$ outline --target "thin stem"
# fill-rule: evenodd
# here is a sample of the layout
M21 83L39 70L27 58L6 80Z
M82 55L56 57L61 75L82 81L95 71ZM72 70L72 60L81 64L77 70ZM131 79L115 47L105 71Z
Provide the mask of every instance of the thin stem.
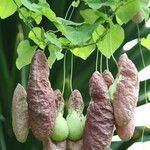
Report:
M100 73L102 73L103 69L103 56L101 52L100 61Z
M144 125L142 132L141 138L141 142L143 142L144 138L144 134L145 130L146 127Z
M110 49L111 55L116 65L118 70L120 70L118 68L118 64L113 54L112 49L112 38L113 37L109 36L110 45ZM108 67L107 66L107 68L108 68Z
M110 49L111 55L116 65L118 70L120 70L118 68L118 64L113 54L112 49L112 40L111 36L109 36L110 44Z
M6 150L6 143L5 145L6 141L5 143L4 133L3 126L2 122L0 122L0 126L1 140L1 146L2 150Z
M25 88L26 86L26 69L24 66L21 70L21 83ZM20 38L19 41L20 41L24 40L24 36L22 26L20 25L18 25L19 35L20 35L19 38Z
M73 82L72 84L73 80L73 54L71 52L71 64L70 62L71 66L70 81L70 87L72 93L73 90L73 85L72 87ZM68 20L70 20L74 12L75 9L74 6L69 16ZM69 7L67 12L68 12L69 12L70 8L71 10L72 2L71 5ZM67 13L66 14L69 15ZM66 17L67 19L67 16Z
M26 68L25 67L21 69L21 82L22 86L26 87Z
M141 56L143 67L146 67L144 57L142 50L141 43L141 38L140 31L138 23L137 25L138 39L139 47Z
M141 36L140 31L138 23L137 26L138 40L139 46L141 58L142 60L143 68L145 68L146 67L144 57L142 50L141 43ZM144 84L144 88L145 98L145 102L148 103L147 96L147 82L145 79ZM142 132L141 141L142 142L143 142L145 129L145 125Z
M112 53L112 57L117 67L118 70L118 65L117 61Z
M140 53L142 61L143 67L144 69L146 67L144 57L142 50L141 44L141 40L140 35L141 37L140 32L140 30L138 24L137 25L138 37L138 41L139 45ZM147 96L147 80L144 81L144 86L145 98L145 102L148 103Z
M63 65L63 83L62 92L62 96L64 94L65 84L66 70L66 57L67 51L65 51Z
M106 58L106 67L108 71L109 69L109 67L108 58Z
M71 54L71 68L70 81L70 87L72 93L73 90L72 84L73 72L73 54Z
M75 9L74 6L70 14L69 19L70 20L71 19Z
M96 59L95 67L95 71L97 71L98 67L98 63L99 55L99 50L97 50Z
M69 12L72 6L72 2L69 6L65 15L65 19L67 19Z

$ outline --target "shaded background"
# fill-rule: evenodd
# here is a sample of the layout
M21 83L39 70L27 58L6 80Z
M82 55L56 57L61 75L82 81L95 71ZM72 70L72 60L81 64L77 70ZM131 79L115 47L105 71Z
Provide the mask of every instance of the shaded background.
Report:
M24 67L20 72L16 67L15 62L17 55L16 48L20 40L20 26L23 30L24 38L26 38L29 30L24 24L18 17L17 13L12 16L4 20L0 20L0 150L42 150L42 143L33 137L32 133L29 135L26 143L22 144L17 141L12 131L11 118L11 110L12 98L14 89L18 83L23 84L26 88L29 72L29 66ZM73 85L74 90L76 88L80 90L84 99L85 105L85 111L87 107L90 99L88 89L88 82L91 75L95 70L95 65L96 51L85 61L81 60L80 58L74 57ZM63 60L55 63L51 71L50 79L53 89L62 89L63 75ZM122 48L125 43L134 39L137 38L137 30L136 25L131 22L123 26L126 35L124 42L114 55L117 60L121 53L124 53ZM124 150L128 147L134 142L141 139L142 128L137 128L133 138L128 142L112 142L111 148L115 150ZM51 1L51 7L56 13L57 16L64 17L68 7L72 1L61 0ZM143 67L139 48L138 44L129 51L127 53L130 59L134 62L139 72ZM70 53L67 53L66 72L66 87L64 97L66 102L70 94L69 82L70 68ZM138 104L138 106L145 103L144 88L144 82L141 82L140 89L140 94ZM145 28L144 22L140 24L140 28L141 36L144 37L150 32L150 28ZM115 76L117 71L117 67L111 58L109 61L109 67L111 72ZM146 65L150 65L150 54L147 50L142 47L143 52ZM78 10L85 6L81 6L76 9L71 20L76 21L80 21L79 12ZM47 29L51 27L51 24L44 18L41 24L43 27ZM146 129L144 140L150 139L150 130ZM106 69L106 61L103 57L103 70ZM150 81L148 79L147 84L147 90L150 91L150 87L149 85Z

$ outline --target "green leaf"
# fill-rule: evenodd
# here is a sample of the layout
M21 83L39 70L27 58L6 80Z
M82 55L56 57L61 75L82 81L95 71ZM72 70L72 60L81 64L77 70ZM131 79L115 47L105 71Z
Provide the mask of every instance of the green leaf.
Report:
M61 60L64 56L64 54L59 51L56 50L55 52L56 58L58 61Z
M39 13L38 12L36 13L33 12L28 10L24 7L22 7L21 9L20 7L19 17L26 23L28 23L32 21L33 18L38 25L40 23L42 19L42 15Z
M98 48L105 57L110 58L113 53L117 50L122 43L124 39L124 31L122 27L118 25L114 25L109 28L111 29L108 29L108 31L101 41L100 40L97 44Z
M34 12L39 12L42 8L40 5L33 3L32 4L30 0L20 0L23 5L30 10Z
M34 13L32 12L31 16L35 21L37 24L40 24L42 20L42 15L39 13Z
M64 47L68 47L70 45L70 41L64 37L60 37L59 40L59 41Z
M35 42L41 49L44 49L46 47L47 43L45 41L44 30L38 27L34 27L29 33L29 38Z
M28 0L21 0L22 4L27 8L32 11L35 12L41 13L41 15L43 15L49 19L49 20L53 22L53 21L56 22L57 21L55 13L51 10L49 4L45 1L43 0L38 3L39 4L33 3L32 3Z
M116 16L117 23L120 25L122 25L124 23Z
M142 38L141 41L141 45L143 46L149 50L150 50L150 34L148 34L146 38Z
M87 59L89 55L93 52L96 47L96 45L94 44L90 45L81 47L76 47L78 48L71 49L71 51L74 55L79 57L85 60Z
M48 58L48 64L51 69L53 65L56 60L55 50L54 50L50 48L49 52L50 50L50 56Z
M88 6L92 8L93 9L98 9L102 7L103 6L111 6L113 4L115 0L106 0L108 1L100 0L84 0Z
M19 70L23 67L31 63L31 60L35 52L36 48L36 46L30 46L30 44L28 40L23 40L25 41L21 41L18 46L17 49L18 57L16 61L16 65Z
M47 3L43 5L41 5L42 7L42 11L41 9L42 15L43 15L47 18L52 22L57 22L57 18L55 12L54 14L54 10L53 12L50 7Z
M98 12L92 9L84 9L86 10L81 10L80 13L84 20L87 24L91 24L95 23L95 22L99 17L100 16L96 13Z
M21 18L24 22L28 22L28 18L30 17L31 13L32 12L29 12L25 7L21 7L23 8L20 8L19 14L20 20Z
M84 24L82 23L78 23L68 20L64 19L60 17L57 17L57 23L59 23L61 25L68 26L66 25L78 26Z
M43 3L47 1L45 0L39 0L39 2Z
M50 33L46 33L44 34L45 36L48 40L49 41L56 46L61 49L62 49L61 43L59 41L55 35L56 34Z
M141 5L140 3L141 9L140 9L142 12L143 16L145 19L147 21L149 17L150 12L150 8L148 7L149 1L150 0L140 0L141 2L140 1Z
M119 20L119 22L121 21L122 23L126 23L132 19L138 11L140 8L140 4L139 0L127 0L127 2L126 2L117 10L116 15L116 16Z
M94 31L92 35L94 42L97 42L98 38L99 40L100 38L106 30L107 29L103 28L105 27L100 24Z
M80 11L80 13L83 18L85 22L85 23L90 24L94 24L96 21L102 24L106 21L110 24L112 24L112 22L111 18L106 15L108 14L105 14L97 10L90 9L86 9L82 11Z
M67 39L74 45L78 45L80 46L82 45L90 39L94 30L97 26L98 25L96 22L95 24L89 25L90 24L85 24L78 26L73 27L71 26L65 26L61 27L64 29L60 31L63 33L61 34L64 34Z
M48 58L48 63L50 68L52 68L53 65L56 60L57 58L57 60L61 60L64 56L64 54L62 54L60 49L56 46L52 44L49 44L48 49L50 53L50 56Z
M18 6L19 8L21 5L20 0L14 0L16 3L13 2L13 0L1 0L0 3L0 18L4 19L10 16L16 12Z

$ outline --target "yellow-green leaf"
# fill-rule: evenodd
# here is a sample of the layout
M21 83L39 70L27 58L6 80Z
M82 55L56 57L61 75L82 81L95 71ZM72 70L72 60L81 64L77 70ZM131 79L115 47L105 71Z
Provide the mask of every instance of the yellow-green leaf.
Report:
M124 32L123 28L119 25L114 25L110 27L110 30L109 28L106 34L103 38L102 40L97 43L98 48L103 55L108 58L110 58L113 53L117 50L122 43L124 39Z
M84 9L86 10L81 10L80 13L86 23L92 24L96 22L95 21L101 16L98 15L96 10L90 9Z
M29 33L29 38L35 42L41 49L44 49L46 46L45 38L44 34L44 30L38 27L34 27Z
M140 0L128 0L117 10L116 14L117 20L119 20L119 23L123 22L121 23L126 23L133 18L133 16L137 13L140 8Z
M16 65L19 70L23 67L31 63L31 60L35 52L36 48L36 46L30 46L30 44L28 40L23 40L25 41L21 41L19 44L17 49L18 57L16 61Z
M100 24L94 31L92 35L94 42L98 42L96 41L102 36L106 29L104 28L105 27Z
M57 60L61 60L64 56L65 55L61 53L62 49L58 49L60 48L58 47L57 46L53 44L49 44L48 49L50 53L50 56L48 58L48 63L50 68L52 68L53 65L56 60L57 58Z
M12 1L14 0L0 0L0 18L4 19L10 16L16 12L18 6L19 8L21 5L21 4L20 0L16 0ZM14 1L16 2L14 4Z
M150 50L150 33L146 38L142 38L141 41L141 45L143 46L149 50Z
M78 48L71 49L71 51L74 55L79 57L85 60L87 59L89 55L93 52L96 47L95 44L90 45L81 47L76 47Z

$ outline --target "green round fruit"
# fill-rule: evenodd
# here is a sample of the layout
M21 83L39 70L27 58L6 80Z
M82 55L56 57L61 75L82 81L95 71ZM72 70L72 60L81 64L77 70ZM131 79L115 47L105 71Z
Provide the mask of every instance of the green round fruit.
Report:
M76 113L78 112L74 111L72 113L68 115L66 120L67 120L68 127L69 131L68 139L73 140L71 141L76 141L81 139L83 134L84 127L83 123L84 125L83 121L83 117Z
M59 113L57 117L55 122L55 126L53 132L51 136L52 140L58 142L64 141L68 136L69 132L66 120L65 121L65 117L64 119L61 113Z

